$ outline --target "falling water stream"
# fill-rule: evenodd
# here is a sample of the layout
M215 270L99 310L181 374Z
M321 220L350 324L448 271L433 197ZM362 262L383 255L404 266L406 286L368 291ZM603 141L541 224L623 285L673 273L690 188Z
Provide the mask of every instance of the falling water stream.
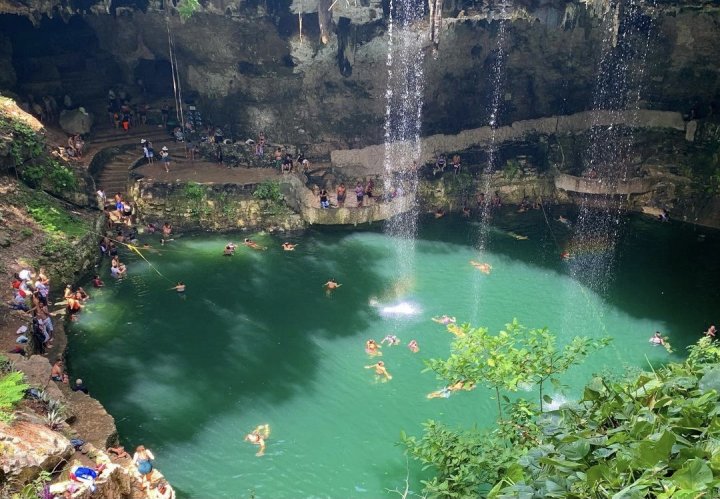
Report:
M597 111L588 138L589 142L584 164L583 174L611 188L635 175L632 151L634 129L630 127L601 124L601 116L629 110L639 111L647 55L649 50L652 31L651 19L644 15L641 7L643 2L632 1L624 5L619 2L607 4L608 12L602 17L604 34L598 67L593 109ZM624 224L624 201L620 196L583 194L580 200L580 211L574 226L574 236L569 248L571 254L576 253L570 262L571 271L577 280L601 292L606 289L614 274L617 241ZM593 252L584 250L593 247Z
M424 54L429 40L425 31L417 28L423 16L423 2L419 0L391 0L388 33L386 108L384 170L384 183L397 189L400 194L395 202L402 203L402 213L385 223L385 231L393 240L393 246L396 256L396 279L393 292L396 297L407 296L413 289L412 275L415 263L415 243L417 232L418 209L416 199L418 179L416 165L421 153L421 132L424 82Z
M503 1L500 5L500 14L497 21L498 27L494 52L495 56L490 77L492 88L488 109L488 123L491 129L490 142L487 151L487 163L480 175L478 192L482 194L484 202L478 203L479 217L479 229L476 243L477 253L474 260L486 264L484 256L490 234L490 222L493 198L490 192L490 188L493 172L497 170L498 146L496 132L498 126L502 101L504 97L505 66L507 55L506 51L507 23L507 4ZM482 277L478 276L474 283L473 292L477 302L481 301L481 283ZM474 322L478 319L479 306L471 318ZM492 23L492 16L488 15L488 20Z

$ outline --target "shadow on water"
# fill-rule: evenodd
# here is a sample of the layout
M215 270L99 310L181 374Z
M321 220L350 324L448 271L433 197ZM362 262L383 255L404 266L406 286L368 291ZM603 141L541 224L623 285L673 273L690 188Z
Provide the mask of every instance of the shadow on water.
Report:
M375 272L375 262L385 255L379 249L344 243L328 246L304 237L302 245L316 245L310 257L298 254L266 251L255 254L242 247L227 266L214 265L215 270L202 275L205 282L188 282L187 297L177 309L175 292L167 291L167 283L160 282L162 288L150 314L132 318L141 322L147 336L129 341L104 340L107 344L89 349L82 343L92 332L83 327L82 321L72 327L70 361L73 372L97 385L96 393L112 414L125 416L117 423L125 440L136 445L144 424L153 424L154 438L173 444L192 439L207 422L229 412L241 414L248 405L275 405L303 391L315 390L318 385L318 368L321 352L311 346L313 335L331 339L350 336L367 327L372 313L366 296L379 294L388 284L387 277ZM146 409L153 402L134 398L135 384L158 381L176 392L171 401L173 408L159 408L160 418L147 414ZM160 327L152 328L168 314L180 315L194 321L191 328L169 332L176 337L164 337ZM322 284L333 276L344 286L329 297L324 294ZM84 358L85 353L105 357L104 348L112 351L105 362ZM317 289L302 289L309 276L317 277ZM248 311L265 313L265 320L248 319ZM132 269L143 262L123 254ZM161 260L153 260L161 270L169 266ZM133 334L117 324L117 334ZM192 351L193 366L184 365ZM288 296L294 297L295 303L282 303ZM175 366L157 372L154 366ZM145 348L138 349L137 341L145 341ZM365 283L362 287L352 285L360 279ZM281 275L273 276L281 264ZM199 368L203 374L192 372ZM278 294L278 286L285 288Z

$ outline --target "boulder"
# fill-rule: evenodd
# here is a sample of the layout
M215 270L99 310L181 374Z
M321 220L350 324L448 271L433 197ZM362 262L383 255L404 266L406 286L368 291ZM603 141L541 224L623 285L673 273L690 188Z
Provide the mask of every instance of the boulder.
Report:
M27 383L32 387L38 388L46 391L51 399L65 403L65 397L55 381L50 380L50 375L52 367L48 359L39 355L34 355L28 358L25 358L19 355L8 355L13 362L16 369L23 372Z
M0 468L7 478L21 484L27 483L35 479L42 470L51 471L73 454L74 449L69 440L61 434L54 431L43 425L25 421L17 421L12 424L0 423L0 443L4 449L0 456Z
M84 110L81 106L80 108L69 110L64 110L60 113L59 122L62 129L69 134L85 134L89 133L93 122L92 116Z
M72 427L81 437L82 439L100 449L105 449L109 447L118 445L118 434L113 418L98 401L87 395L82 392L70 392L67 397L68 405L70 410L75 416Z

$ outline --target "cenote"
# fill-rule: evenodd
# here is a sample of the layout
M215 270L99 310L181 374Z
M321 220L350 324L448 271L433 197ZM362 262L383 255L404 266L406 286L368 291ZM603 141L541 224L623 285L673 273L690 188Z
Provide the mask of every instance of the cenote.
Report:
M183 497L252 497L265 498L393 496L387 491L403 488L407 471L399 432L419 435L422 423L431 418L452 425L491 425L496 415L491 392L483 388L429 401L426 394L443 386L432 373L423 373L425 358L447 356L452 335L430 318L444 313L496 332L515 317L528 327L548 327L564 342L577 335L614 338L611 344L565 374L566 389L550 393L555 401L575 398L594 372L621 372L625 366L647 368L680 358L706 327L717 297L719 234L680 223L662 224L648 217L627 217L614 250L614 272L602 286L573 277L572 262L560 259L558 244L566 244L571 231L536 210L521 214L507 210L494 217L482 258L493 266L489 276L477 271L468 262L478 257L479 222L452 216L422 220L414 246L411 275L398 281L396 242L382 232L381 225L351 229L312 229L293 235L253 234L252 238L269 249L260 252L241 246L233 257L221 256L227 240L240 240L248 235L186 234L162 247L157 236L144 239L152 248L122 255L129 265L129 277L113 282L105 260L99 269L108 286L96 291L70 333L69 363L115 418L124 445L144 444L155 451L157 465ZM388 332L400 337L402 345L383 348L383 359L394 379L382 384L364 366L374 363L363 350L367 338L382 339ZM265 457L255 457L256 448L243 440L243 436L261 422L272 427ZM652 346L648 339L657 329L670 338L675 354ZM419 492L424 472L410 460L410 489ZM332 276L343 285L331 297L325 295L322 285ZM179 279L188 284L184 295L169 290ZM294 252L281 251L284 239L299 244ZM405 345L415 338L421 351L413 355ZM598 244L588 246L587 252L608 251ZM529 236L527 240L514 239L508 232Z

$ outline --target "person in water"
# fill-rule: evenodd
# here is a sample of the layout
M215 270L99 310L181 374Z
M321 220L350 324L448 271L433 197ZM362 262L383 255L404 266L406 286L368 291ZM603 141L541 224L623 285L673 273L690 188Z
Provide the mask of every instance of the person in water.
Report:
M161 244L163 244L164 245L166 241L171 241L172 229L172 227L170 223L166 222L163 225L162 229L162 233Z
M712 339L714 339L716 334L716 328L714 325L710 325L710 326L706 332L704 334Z
M445 325L452 324L456 323L456 319L455 317L451 317L447 315L444 315L440 316L436 316L432 318L433 321L440 324Z
M326 291L326 294L329 295L336 289L342 286L342 284L338 284L334 278L331 278L323 285Z
M170 288L170 290L175 290L179 293L181 293L185 292L186 286L184 282L183 281L179 281L174 287Z
M229 242L228 242L224 249L223 255L226 256L231 256L235 253L236 247L235 243Z
M257 250L265 250L266 248L260 245L248 238L245 238L243 244L248 247Z
M386 343L387 341L388 346L395 346L399 345L401 341L400 340L397 336L391 334L387 334L380 343L382 345Z
M425 396L429 399L438 398L449 398L451 394L457 391L462 390L466 390L468 391L474 389L476 385L473 383L467 383L462 381L458 381L450 385L446 386L439 390L430 393Z
M92 281L94 287L97 288L104 287L104 283L101 279L99 275L95 275Z
M263 456L266 448L265 441L269 437L270 433L270 428L269 424L262 424L264 425L259 425L251 432L244 437L244 440L249 442L260 447L256 455L257 457Z
M485 274L490 274L492 267L491 265L487 263L483 263L472 260L471 259L470 263L473 267L479 270Z
M656 331L653 336L649 339L649 342L654 345L658 345L663 346L665 345L665 341L660 332Z
M296 244L292 244L288 242L284 242L282 245L283 250L286 251L294 251L296 246Z
M366 353L371 356L382 356L382 352L379 350L382 346L378 345L374 339L370 339L366 341L365 348Z
M379 377L383 377L384 381L388 381L392 379L392 376L388 372L385 366L383 361L378 361L376 364L365 366L365 369L375 369L375 374Z
M414 339L410 341L407 346L412 353L418 353L419 351L419 346L416 340L414 340Z

